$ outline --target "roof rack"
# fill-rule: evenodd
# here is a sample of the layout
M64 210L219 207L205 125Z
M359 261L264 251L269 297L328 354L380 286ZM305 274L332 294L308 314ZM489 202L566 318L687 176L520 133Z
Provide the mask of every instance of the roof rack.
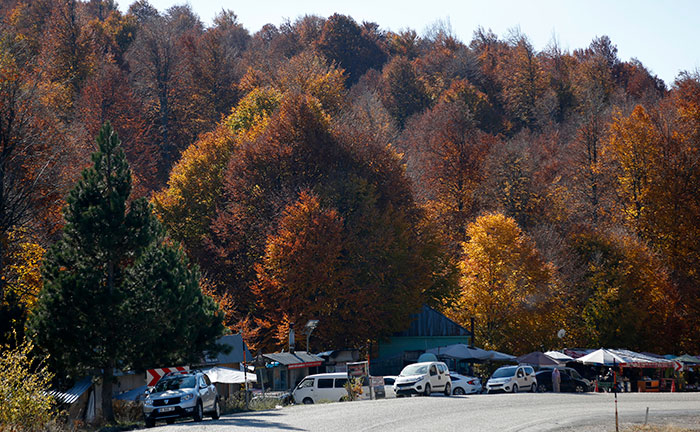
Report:
M184 375L198 372L198 370L186 370L182 371L177 371L169 372L162 376L161 379L168 377L180 375Z

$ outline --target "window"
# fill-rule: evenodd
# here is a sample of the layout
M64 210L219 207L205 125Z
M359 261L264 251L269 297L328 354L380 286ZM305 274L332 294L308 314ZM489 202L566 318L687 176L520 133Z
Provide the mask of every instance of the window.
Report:
M442 364L438 364L437 366L440 373L443 374L447 372L447 370L446 366Z
M204 375L203 376L204 380L207 386L211 385L211 382L208 376L206 374Z
M573 370L566 370L569 371L571 376L576 379L582 379L581 375L575 370L571 369Z
M318 388L333 388L333 379L331 378L322 378L318 379L318 385L317 383Z
M343 388L347 382L349 380L346 378L337 378L335 381L335 388Z
M312 388L313 386L314 380L312 379L305 379L299 384L298 388Z
M204 388L208 386L207 385L205 381L203 376L200 376L199 379L199 386L200 388Z
M155 389L156 392L161 392L169 390L173 390L189 388L195 388L196 378L193 376L174 376L162 379L156 384Z
M384 385L393 385L395 381L395 379L393 378L383 377Z
M437 371L435 365L431 365L430 368L430 375L433 376L437 375Z
M517 377L520 378L522 378L524 376L523 369L518 369L517 373Z
M534 369L531 367L526 367L525 369L525 373L529 375L533 374L534 373Z

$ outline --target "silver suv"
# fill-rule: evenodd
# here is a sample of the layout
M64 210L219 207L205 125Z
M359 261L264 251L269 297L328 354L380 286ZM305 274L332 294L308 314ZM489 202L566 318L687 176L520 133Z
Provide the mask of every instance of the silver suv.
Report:
M219 419L221 411L220 402L216 388L211 382L207 375L199 371L172 373L166 375L158 381L154 388L149 391L145 399L143 410L146 427L154 427L157 420L165 420L169 425L179 418L191 417L197 422L201 421L206 413L214 419Z

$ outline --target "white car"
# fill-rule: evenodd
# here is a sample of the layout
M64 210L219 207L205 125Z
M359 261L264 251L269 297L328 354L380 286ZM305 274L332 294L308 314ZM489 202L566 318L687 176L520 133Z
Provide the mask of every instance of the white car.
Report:
M452 395L478 394L482 392L482 385L480 379L477 377L472 377L459 374L451 371L450 375L452 387Z
M396 394L394 388L394 384L397 377L398 376L384 376L383 378L385 394L385 398L395 398Z
M509 392L516 393L522 390L525 391L537 392L537 382L533 367L528 365L520 365L518 366L510 366L502 367L496 370L486 384L486 393L505 392Z
M442 392L447 396L451 395L452 389L450 375L445 363L441 362L423 362L409 365L404 368L396 379L394 385L394 390L398 398L406 395L421 394L427 396L434 392Z

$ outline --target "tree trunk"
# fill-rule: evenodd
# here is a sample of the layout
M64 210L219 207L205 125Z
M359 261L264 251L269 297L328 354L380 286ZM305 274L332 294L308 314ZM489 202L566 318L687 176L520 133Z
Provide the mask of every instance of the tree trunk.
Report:
M105 421L111 423L115 421L112 403L112 389L113 385L114 369L110 366L103 369L102 376L102 416Z

